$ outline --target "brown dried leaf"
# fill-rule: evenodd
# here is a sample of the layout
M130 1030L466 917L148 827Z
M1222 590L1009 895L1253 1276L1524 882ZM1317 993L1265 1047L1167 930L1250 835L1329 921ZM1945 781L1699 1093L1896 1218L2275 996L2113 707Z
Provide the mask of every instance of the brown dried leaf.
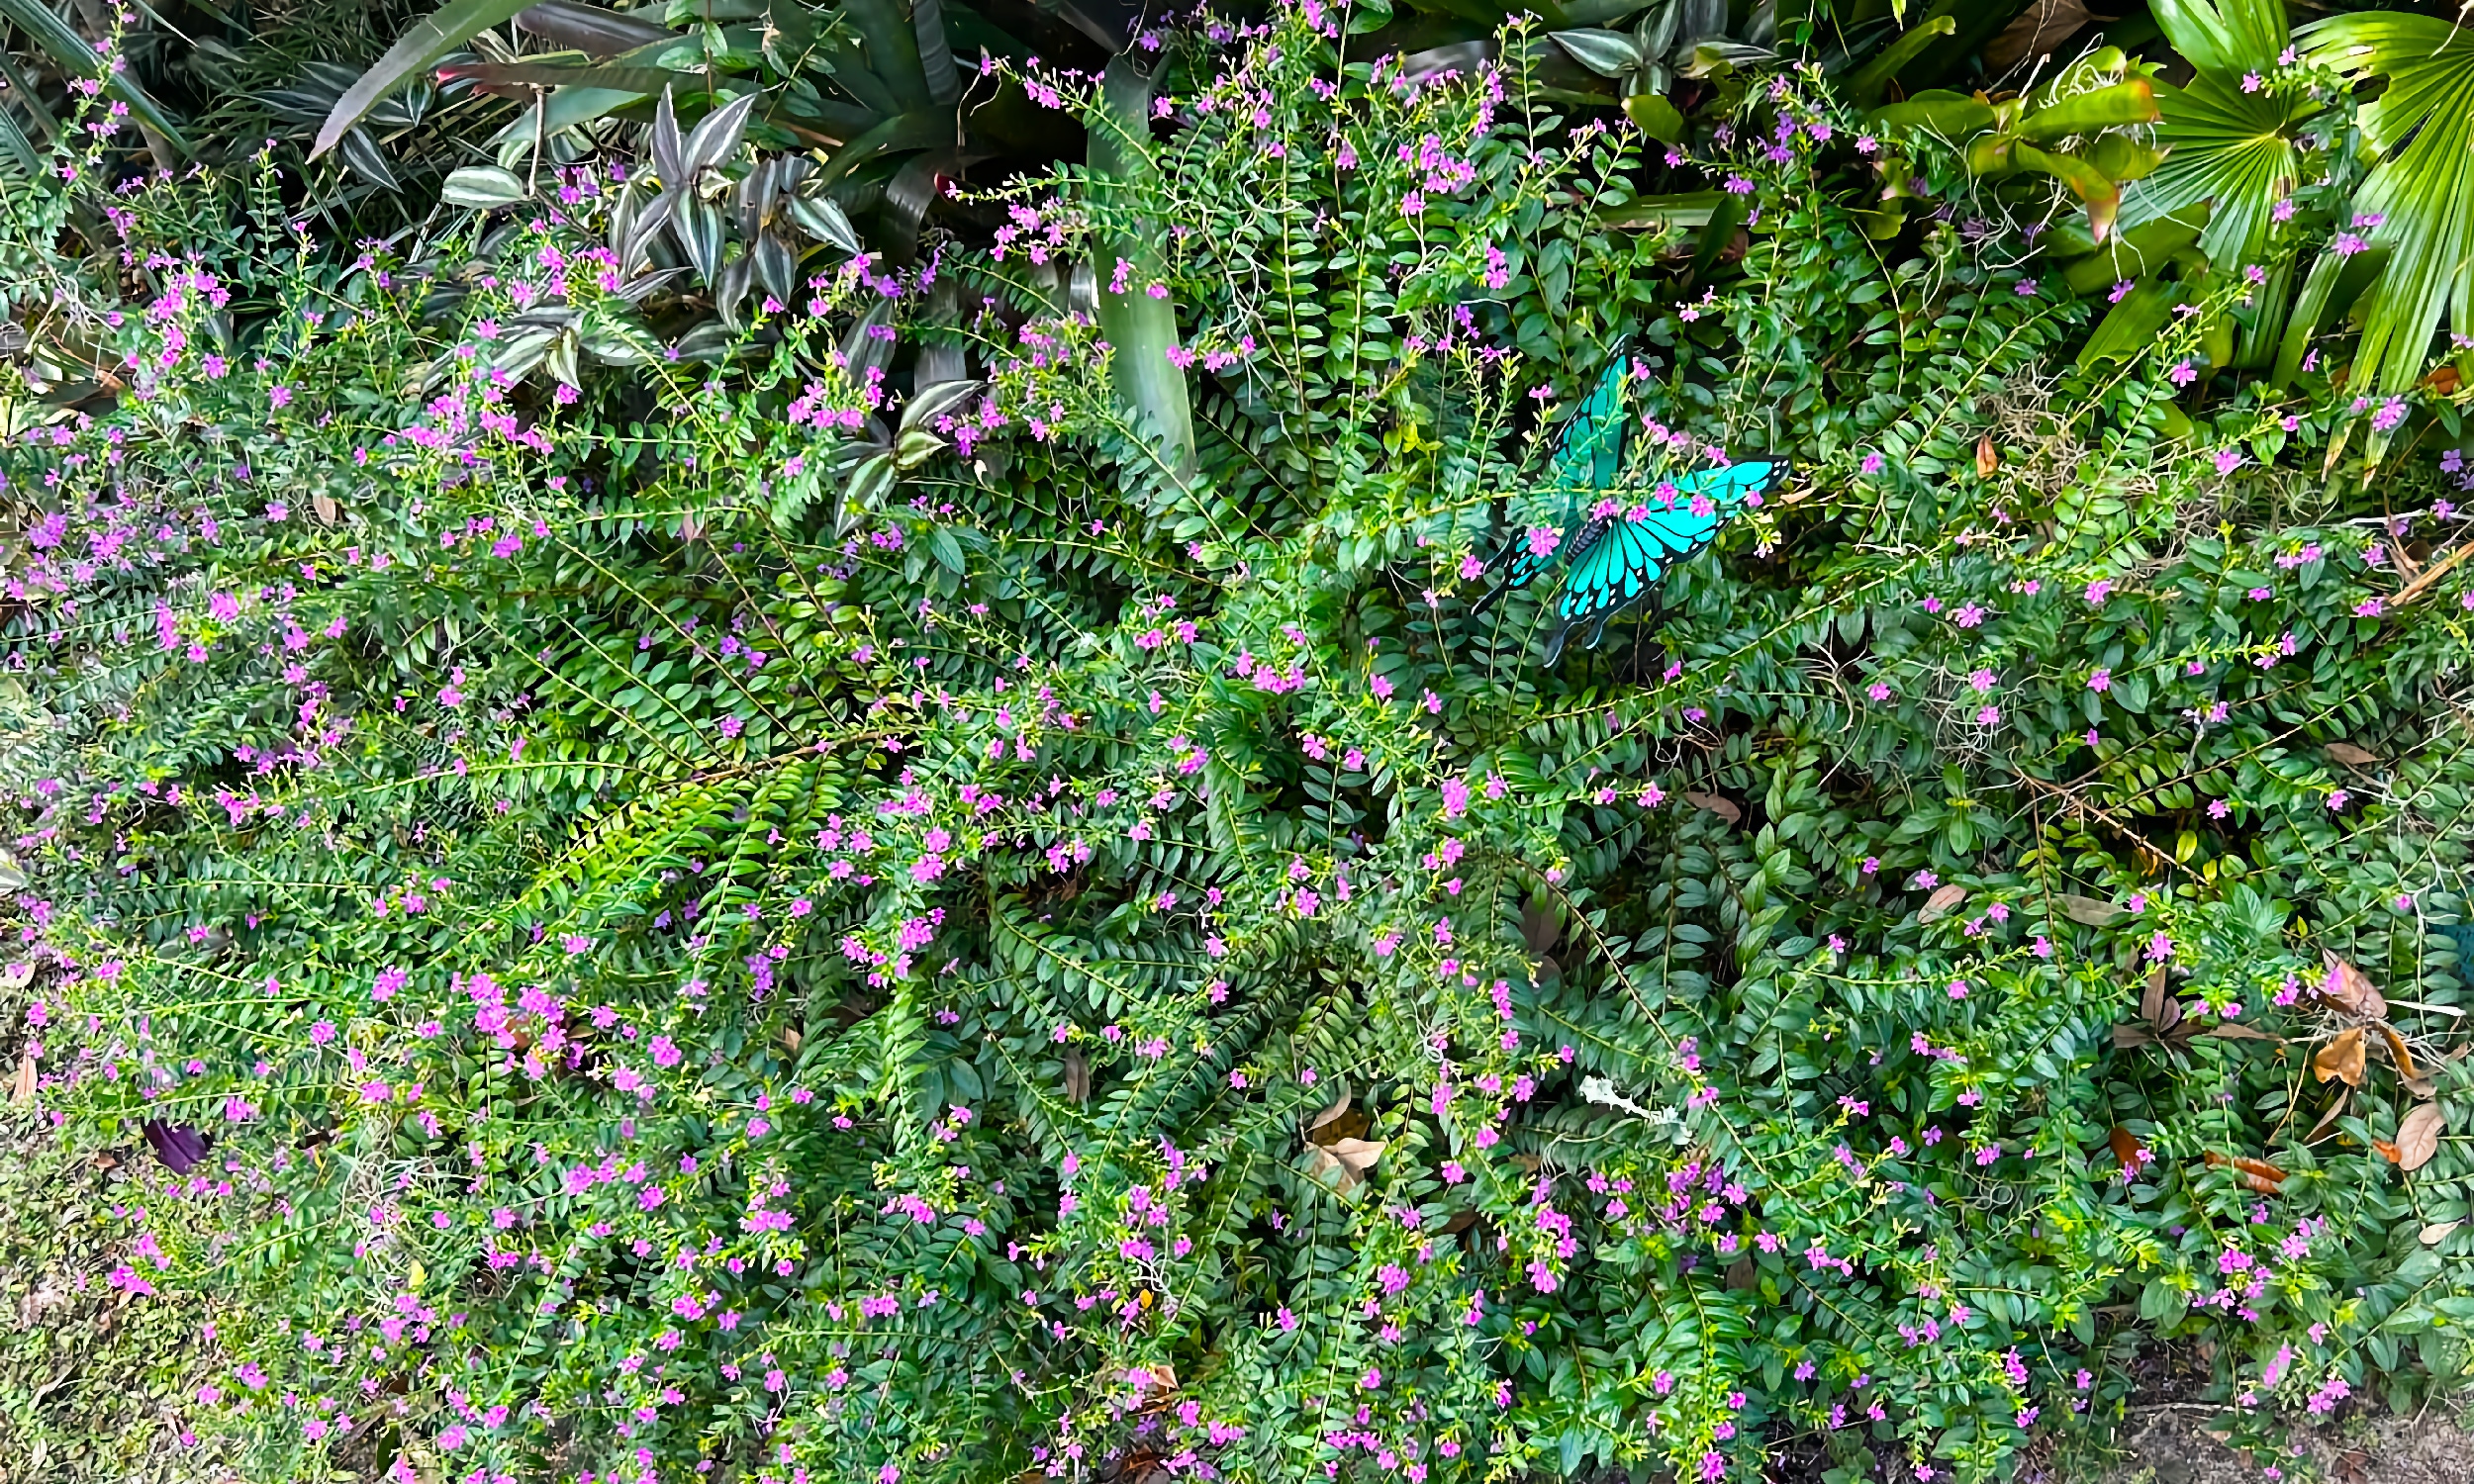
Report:
M2397 1139L2398 1162L2406 1172L2418 1169L2434 1157L2443 1125L2443 1116L2436 1102L2420 1102L2400 1122Z
M1087 1060L1079 1048L1068 1047L1063 1058L1063 1069L1067 1096L1070 1102L1078 1106L1087 1102L1091 1094L1091 1078Z
M2350 1089L2341 1090L2339 1096L2320 1118L2306 1137L2306 1142L2316 1140L2343 1114L2350 1102Z
M1989 73L2000 74L2030 56L2046 56L2095 18L2079 0L2038 0L1983 47L1983 58Z
M1317 1113L1307 1126L1306 1137L1312 1143L1329 1148L1337 1140L1358 1136L1366 1132L1371 1122L1363 1110L1352 1114L1352 1093L1344 1083L1335 1101Z
M1357 1138L1343 1138L1326 1147L1330 1155L1354 1171L1362 1173L1374 1165L1386 1146L1385 1142L1372 1142Z
M1919 923L1930 923L1946 916L1967 896L1966 887L1953 882L1942 885L1931 894L1919 912Z
M2365 1047L2362 1027L2350 1027L2336 1035L2314 1055L2312 1064L2316 1079L2323 1084L2340 1078L2349 1088L2362 1086L2365 1064Z
M2403 1085L2411 1094L2419 1099L2429 1099L2435 1096L2435 1079L2428 1076L2420 1076L2404 1080Z
M1744 810L1736 802L1719 794L1688 789L1683 796L1688 803L1719 816L1731 825L1741 824Z
M2000 466L2000 457L1989 431L1980 436L1975 452L1974 468L1979 478L1990 478Z
M1354 1138L1341 1138L1326 1145L1310 1143L1307 1147L1308 1173L1326 1181L1345 1193L1362 1180L1364 1172L1376 1163L1385 1145Z
M781 1041L785 1049L794 1057L798 1056L804 1045L804 1035L797 1027L786 1027L782 1032Z
M2360 769L2374 767L2381 761L2375 754L2350 743L2340 741L2327 744L2325 751L2333 760L2346 766Z
M2228 1156L2211 1151L2203 1155L2204 1162L2212 1167L2231 1167L2239 1183L2258 1194L2279 1194L2288 1173L2269 1162L2248 1157Z
M2393 1163L2401 1162L2401 1152L2397 1145L2385 1140L2373 1139L2372 1150Z
M2426 1225L2422 1228L2419 1235L2422 1244L2427 1246L2436 1246L2455 1230L2463 1224L2460 1219Z
M2165 992L2167 980L2165 969L2160 964L2145 980L2141 1001L2141 1015L2151 1024L2163 1028L2171 1024L2165 1014L2167 1003Z
M2402 1078L2410 1082L2418 1078L2420 1073L2409 1049L2401 1036L2391 1027L2383 1023L2376 1027L2388 1049L2392 1062Z
M2243 1025L2228 1022L2221 1022L2202 1034L2221 1039L2251 1040L2272 1042L2283 1045L2283 1038Z
M2069 919L2082 924L2099 927L2110 926L2128 914L2124 907L2079 894L2063 893L2055 896L2054 900Z
M2108 1146L2126 1177L2136 1173L2140 1144L2138 1138L2124 1126L2114 1126L2108 1136Z
M2151 1044L2155 1039L2144 1024L2135 1022L2126 1022L2115 1025L2112 1030L2114 1048L2123 1050L2134 1049Z
M11 1106L24 1107L32 1104L36 1095L39 1076L38 1066L34 1057L27 1055L22 1058L13 1075L10 1099Z
M2325 1002L2364 1019L2382 1019L2386 1017L2387 1004L2381 993L2360 971L2331 952L2323 951L2328 977L2313 989L2315 994Z
M328 494L321 492L313 495L312 500L313 510L321 523L329 525L334 524L339 512L337 505Z

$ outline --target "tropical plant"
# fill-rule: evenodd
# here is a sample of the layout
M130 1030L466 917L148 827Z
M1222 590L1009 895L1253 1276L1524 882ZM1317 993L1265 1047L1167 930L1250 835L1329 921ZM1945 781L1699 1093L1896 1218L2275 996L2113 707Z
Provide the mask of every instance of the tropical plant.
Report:
M2376 161L2354 195L2352 220L2327 249L2337 260L2375 247L2388 249L2385 263L2356 306L2362 332L2352 360L2364 391L2392 396L2408 391L2427 372L2434 334L2445 327L2458 350L2474 343L2474 220L2465 207L2474 197L2474 38L2447 22L2408 13L2365 13L2331 17L2305 28L2301 36L2309 59L2356 80L2379 79L2383 90L2356 109L2355 125Z
M726 303L738 297L718 277L725 256L758 266L791 250L792 224L832 198L895 263L910 262L929 212L964 210L944 186L964 177L966 162L995 162L996 174L1079 153L1081 135L1069 116L1039 104L1047 85L996 65L1030 60L1032 46L961 3L920 0L905 11L889 0L851 0L834 10L813 10L802 0L675 0L659 13L610 12L570 1L458 0L420 22L335 99L316 140L319 151L342 141L365 114L428 75L526 96L531 102L491 140L494 163L465 167L449 188L450 199L471 206L511 206L538 189L543 152L562 164L600 152L611 122L651 127L657 145L669 113L697 126L736 104L729 147L699 163L697 172L714 172L710 191L670 191L667 207L680 250ZM459 49L508 20L559 49L501 60L468 57ZM1115 21L1110 49L1130 43L1122 22L1103 8L1069 11L1094 33ZM1094 44L1068 32L1050 58L1070 65ZM739 181L746 184L729 212L703 197ZM765 279L779 298L795 272L778 266ZM839 226L817 232L827 241L845 233Z
M648 93L646 162L568 171L530 211L329 248L301 232L273 160L247 180L116 178L104 139L3 197L10 303L73 325L103 387L5 409L0 775L21 815L1 865L13 1071L72 1151L144 1171L111 1213L113 1304L232 1303L176 1419L250 1480L671 1474L746 1481L1577 1476L1619 1466L1748 1484L1789 1457L1828 1480L2011 1478L2046 1443L2122 1418L2156 1345L2178 1345L2218 1429L2264 1446L2276 1410L2419 1404L2464 1367L2474 1297L2467 977L2469 531L2449 400L2422 391L2388 480L2366 492L2345 389L2200 374L2239 288L2177 217L2097 238L2062 177L1968 164L2115 147L2028 133L2039 112L2131 81L2128 60L1954 137L1902 130L1903 220L1880 232L1882 136L1811 70L1737 75L1672 143L1561 98L1526 26L1491 42L1499 66L1354 54L1346 14L1300 3L1238 36L1198 30L1052 86L1092 147L961 203L1002 225L901 265L851 258L720 317L674 203L736 201L764 104ZM1560 530L1550 452L1573 405L1604 388L1629 440L1594 497L1622 516L1692 468L1793 462L1596 648L1544 658L1552 617L1525 592L1481 608L1489 556ZM2074 283L2172 232L2174 311L2132 344ZM1707 185L1702 227L1657 195Z

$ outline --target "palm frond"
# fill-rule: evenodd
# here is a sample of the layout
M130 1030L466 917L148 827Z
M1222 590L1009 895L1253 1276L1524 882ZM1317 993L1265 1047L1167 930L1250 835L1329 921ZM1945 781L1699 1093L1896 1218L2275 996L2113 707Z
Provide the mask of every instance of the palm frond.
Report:
M2458 334L2474 328L2474 36L2435 18L2397 13L2366 13L2332 18L2304 29L2309 58L2359 79L2383 78L2387 90L2356 110L2364 143L2380 157L2354 198L2356 220L2374 243L2393 248L2389 265L2364 298L2356 383L2390 396L2411 388L2426 369L2431 338L2444 317Z

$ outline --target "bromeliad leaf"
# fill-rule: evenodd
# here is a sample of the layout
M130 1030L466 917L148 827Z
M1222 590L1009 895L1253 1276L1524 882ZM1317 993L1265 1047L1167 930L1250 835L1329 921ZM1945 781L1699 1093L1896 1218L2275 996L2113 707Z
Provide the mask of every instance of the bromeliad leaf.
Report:
M415 24L340 97L318 134L311 157L323 155L382 100L483 31L504 23L527 7L523 0L456 0Z

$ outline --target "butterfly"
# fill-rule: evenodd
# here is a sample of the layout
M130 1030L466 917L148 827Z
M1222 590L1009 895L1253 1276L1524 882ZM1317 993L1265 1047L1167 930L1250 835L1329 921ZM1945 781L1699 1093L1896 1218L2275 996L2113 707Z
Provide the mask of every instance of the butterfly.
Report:
M1515 534L1487 565L1502 572L1496 583L1472 608L1478 613L1510 589L1524 588L1559 559L1565 564L1562 585L1549 603L1557 621L1545 647L1545 664L1556 664L1570 629L1587 624L1586 647L1596 647L1609 617L1648 594L1665 572L1709 544L1723 524L1753 507L1789 472L1785 461L1754 461L1690 473L1664 482L1644 499L1627 505L1616 488L1630 423L1624 414L1622 392L1629 362L1619 351L1578 408L1553 434L1547 481L1527 493L1534 498L1563 497L1567 508L1561 532L1543 526Z

